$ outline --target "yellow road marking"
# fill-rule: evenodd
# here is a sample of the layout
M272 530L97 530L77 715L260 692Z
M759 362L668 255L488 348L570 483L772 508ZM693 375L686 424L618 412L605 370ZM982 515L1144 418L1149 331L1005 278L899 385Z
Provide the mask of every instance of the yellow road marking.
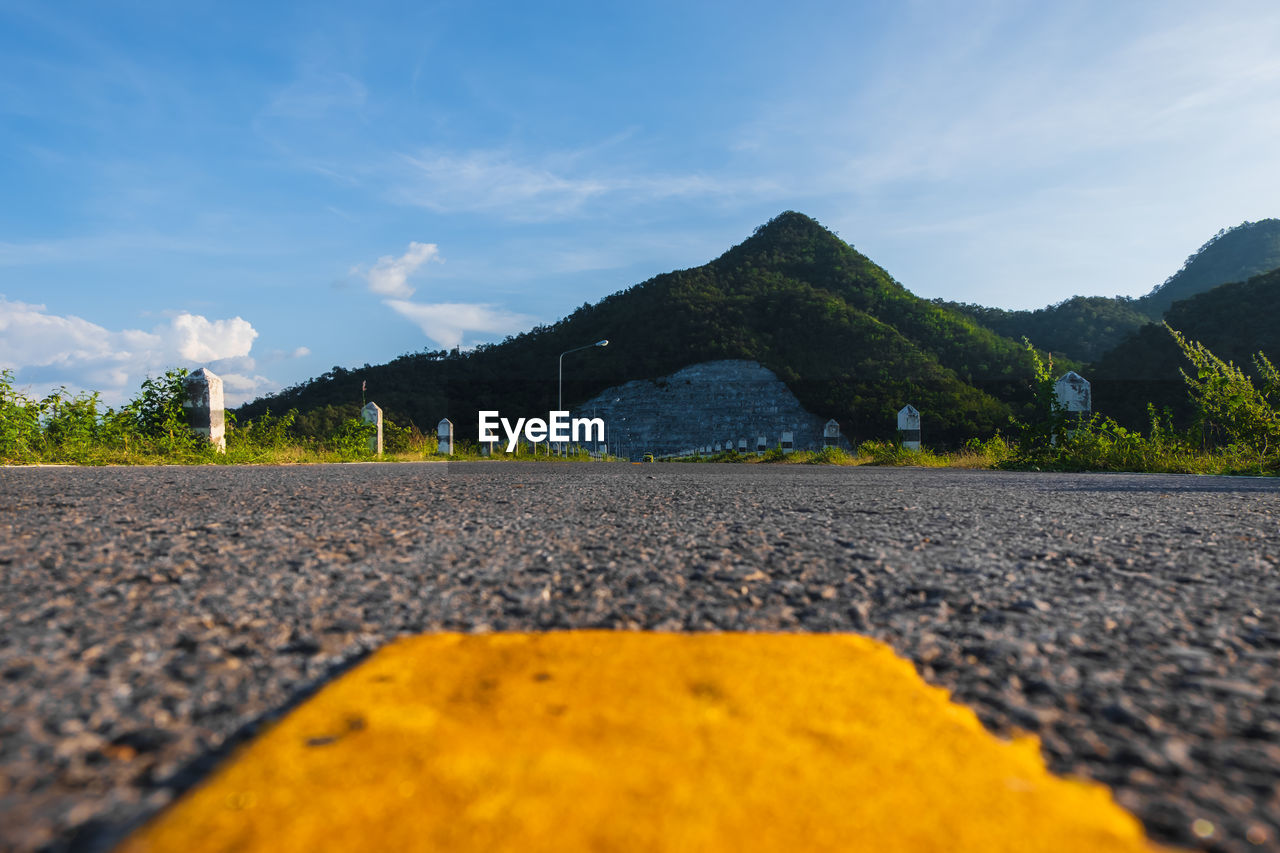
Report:
M883 644L854 635L671 634L614 632L568 632L539 634L431 635L397 641L327 687L243 750L211 778L125 842L121 851L508 850L715 850L1020 851L1151 851L1138 822L1114 803L1105 787L1054 777L1045 770L1034 737L1005 742L988 734L971 711L953 703Z

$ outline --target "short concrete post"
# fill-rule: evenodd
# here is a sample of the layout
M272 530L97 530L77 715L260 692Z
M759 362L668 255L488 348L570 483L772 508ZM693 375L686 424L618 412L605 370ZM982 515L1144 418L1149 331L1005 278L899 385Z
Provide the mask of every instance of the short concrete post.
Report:
M438 440L438 451L445 455L453 455L454 451L454 431L452 422L446 418L440 421L437 428Z
M794 436L792 431L782 432L780 441L783 454L791 453L794 448Z
M838 447L840 439L840 428L837 420L831 419L824 425L823 438L823 447Z
M362 421L375 426L375 433L368 440L370 452L379 457L383 455L383 412L374 402L369 402L361 410Z
M1054 387L1058 403L1067 411L1069 425L1073 430L1084 420L1088 418L1091 412L1091 384L1081 376L1073 371L1069 371L1057 380Z
M897 420L899 437L903 448L911 450L921 450L921 417L919 411L909 404L898 412Z
M756 449L757 455L763 455L768 449L766 436L760 435L757 439L757 444Z
M746 438L740 438L738 442L738 446L737 448L739 453L743 454L747 453L748 446Z
M226 447L223 384L221 379L206 368L200 368L188 375L184 382L186 396L183 405L187 410L189 424L193 432L207 439L217 451L225 453Z

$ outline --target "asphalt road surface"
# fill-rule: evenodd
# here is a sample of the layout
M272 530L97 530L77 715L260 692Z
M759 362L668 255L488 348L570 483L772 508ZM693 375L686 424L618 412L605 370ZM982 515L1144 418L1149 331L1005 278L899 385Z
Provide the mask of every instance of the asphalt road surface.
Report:
M1105 782L1157 839L1208 850L1280 850L1280 482L1254 479L748 465L475 463L224 468L3 468L0 474L0 840L10 849L103 849L206 773L214 761L332 675L394 636L440 630L481 631L605 628L674 631L854 631L884 640L1001 734L1020 729L1038 734L1051 769Z

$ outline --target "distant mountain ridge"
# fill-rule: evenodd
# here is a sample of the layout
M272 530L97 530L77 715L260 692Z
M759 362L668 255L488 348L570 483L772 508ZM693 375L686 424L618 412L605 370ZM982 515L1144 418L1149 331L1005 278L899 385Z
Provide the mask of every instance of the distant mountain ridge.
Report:
M1246 222L1232 228L1221 230L1187 259L1179 270L1137 302L1143 312L1157 322L1176 301L1189 298L1223 284L1243 282L1256 276L1280 268L1280 219L1269 218L1255 222Z
M896 411L909 402L924 413L936 440L959 440L1004 426L1015 407L1024 403L1032 370L1024 348L951 310L914 296L882 269L811 218L789 210L760 227L748 239L701 267L666 273L583 307L560 321L465 354L429 352L403 356L387 364L348 371L338 367L319 378L241 407L241 419L297 407L302 425L334 419L359 407L361 382L393 420L429 429L447 415L462 438L474 438L477 409L497 409L534 417L555 407L557 354L605 337L611 345L574 355L565 365L565 406L576 404L613 385L665 376L692 364L727 359L755 361L777 374L810 413L838 420L849 437L893 437Z
M1137 299L1125 297L1079 296L1033 311L1011 311L972 304L938 301L942 306L961 312L1000 335L1017 339L1026 337L1039 348L1082 362L1094 362L1148 323L1158 323L1174 303L1231 282L1241 282L1280 267L1280 219L1266 219L1221 230L1188 258L1180 269L1146 295Z

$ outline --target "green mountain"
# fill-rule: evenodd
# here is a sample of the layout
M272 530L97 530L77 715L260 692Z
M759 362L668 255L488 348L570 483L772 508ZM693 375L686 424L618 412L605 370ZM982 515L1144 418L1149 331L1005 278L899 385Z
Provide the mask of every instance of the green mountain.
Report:
M1173 303L1210 290L1225 283L1242 281L1280 267L1280 219L1267 219L1222 230L1191 255L1176 273L1143 297L1075 297L1035 311L1011 311L972 304L942 302L938 304L963 313L1001 335L1019 340L1025 336L1037 347L1074 360L1093 362L1146 324L1159 321Z
M477 409L494 409L520 416L539 416L556 406L558 358L563 351L607 337L611 345L566 359L565 403L568 408L605 389L634 379L659 378L694 363L722 359L748 359L774 370L811 413L836 418L852 439L893 436L896 411L909 402L925 414L930 435L947 442L989 433L1006 424L1012 408L1025 402L1032 370L1021 345L980 327L967 317L912 295L885 271L807 216L787 211L759 228L750 238L704 266L667 273L583 307L558 322L467 353L426 352L402 356L387 364L348 370L336 367L319 378L241 407L239 419L299 408L304 429L321 431L359 407L361 382L391 420L428 430L448 415L461 439L475 438Z
M1200 341L1222 359L1232 361L1253 375L1252 357L1261 350L1274 364L1280 356L1280 268L1245 281L1218 286L1208 291L1173 303L1165 315L1165 322L1191 340ZM1092 365L1089 370L1095 410L1108 415L1127 426L1146 426L1146 403L1172 408L1179 425L1185 425L1191 413L1185 385L1179 371L1193 369L1163 326L1152 324L1143 327Z

